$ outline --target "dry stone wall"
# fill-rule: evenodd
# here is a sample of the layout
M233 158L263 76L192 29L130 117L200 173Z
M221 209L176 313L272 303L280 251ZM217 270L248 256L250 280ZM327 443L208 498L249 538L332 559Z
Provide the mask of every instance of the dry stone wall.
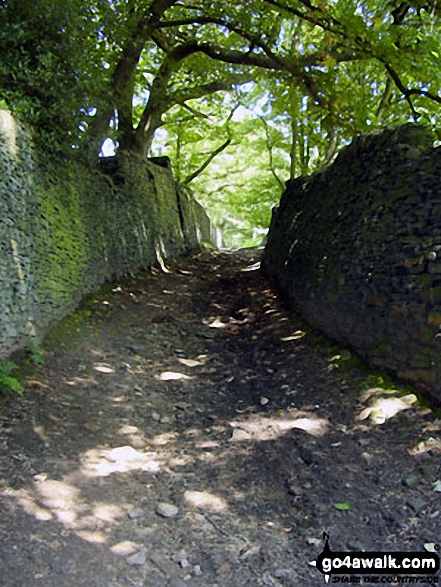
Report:
M359 138L342 150L332 166L309 177L299 178L288 183L278 208L274 212L262 267L291 305L304 316L307 321L344 345L353 348L372 365L390 371L441 400L441 148L433 148L434 136L425 127L410 124Z
M170 170L135 156L125 156L116 162L116 167L111 173L93 170L67 159L55 160L35 151L30 131L19 123L6 111L0 111L0 360L37 337L41 338L51 326L76 306L83 296L93 291L107 279L137 271L197 247L201 241L210 239L210 222L205 212L192 195L178 188Z

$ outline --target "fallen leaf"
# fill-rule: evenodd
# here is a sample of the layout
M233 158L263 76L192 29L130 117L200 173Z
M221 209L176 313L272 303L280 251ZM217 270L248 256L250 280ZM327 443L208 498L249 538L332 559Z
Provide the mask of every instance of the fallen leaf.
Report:
M441 440L430 437L428 440L419 442L414 448L408 449L409 454L414 456L423 454L432 450L441 450Z

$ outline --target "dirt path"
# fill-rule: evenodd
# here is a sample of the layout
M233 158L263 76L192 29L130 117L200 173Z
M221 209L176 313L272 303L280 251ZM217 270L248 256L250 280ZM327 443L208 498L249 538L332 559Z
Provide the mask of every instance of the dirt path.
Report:
M359 389L362 373L340 374L322 351L315 349L281 307L253 264L258 260L256 250L240 253L204 253L189 259L168 273L145 276L136 283L115 288L108 297L91 304L88 320L73 320L27 386L25 396L1 407L0 458L1 489L0 550L0 582L3 587L252 587L325 585L324 577L309 564L323 550L322 533L330 533L332 550L419 550L441 538L439 421L431 411L413 407L379 423L404 405L393 399L362 421L357 418L371 399L362 404Z

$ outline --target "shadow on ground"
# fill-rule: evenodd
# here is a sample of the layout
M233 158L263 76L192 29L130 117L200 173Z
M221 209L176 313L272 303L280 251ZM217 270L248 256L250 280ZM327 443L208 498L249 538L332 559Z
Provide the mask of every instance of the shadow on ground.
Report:
M330 533L333 550L424 550L424 544L438 542L440 513L439 421L432 412L393 395L379 396L375 388L359 393L363 372L340 373L322 351L316 349L298 321L282 308L258 270L259 251L201 253L164 272L145 275L129 283L115 285L91 303L73 327L51 339L44 366L27 383L25 396L1 408L0 469L2 474L1 563L2 586L11 587L83 587L174 586L233 587L325 584L323 576L309 564L323 549L322 532Z

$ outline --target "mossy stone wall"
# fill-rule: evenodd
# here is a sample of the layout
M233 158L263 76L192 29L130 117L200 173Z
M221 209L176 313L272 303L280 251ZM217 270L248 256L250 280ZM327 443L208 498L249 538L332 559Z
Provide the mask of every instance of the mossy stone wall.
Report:
M178 189L170 170L134 155L127 155L117 161L117 173L103 173L67 159L55 160L34 149L31 131L19 123L7 111L0 111L0 360L37 337L41 338L50 327L75 307L83 296L95 290L107 279L138 271L198 247L200 240L210 240L210 222L204 210L191 195Z
M441 148L433 148L435 137L425 127L410 124L359 138L341 152L332 166L316 174L290 182L273 217L263 261L263 268L285 297L310 323L341 343L354 349L372 365L390 371L441 399Z

